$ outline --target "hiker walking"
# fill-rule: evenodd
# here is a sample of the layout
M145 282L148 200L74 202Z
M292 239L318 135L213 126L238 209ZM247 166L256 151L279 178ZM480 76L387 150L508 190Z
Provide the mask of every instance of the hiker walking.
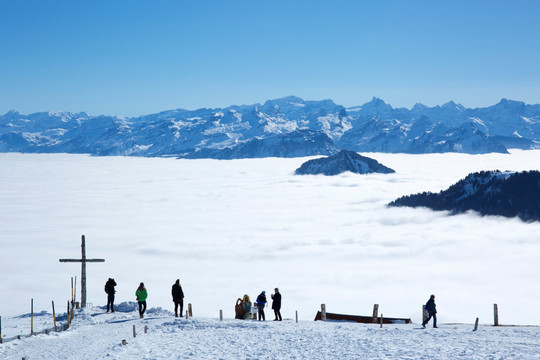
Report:
M423 321L422 325L425 329L427 323L429 322L432 317L433 319L433 327L437 329L437 319L436 315L437 313L435 301L435 295L431 295L425 306L425 310L427 311L429 315L427 319Z
M105 285L104 289L107 294L108 294L107 301L107 314L109 311L109 306L111 312L114 313L114 306L115 290L115 286L117 285L113 278L109 278Z
M183 312L183 302L184 294L178 278L175 283L172 287L172 296L174 304L175 317L178 317L178 305L180 308L180 316L182 316Z
M256 300L258 311L258 320L261 321L265 321L265 316L264 309L267 304L267 300L266 298L265 291L262 291L261 294L259 294Z
M274 321L282 321L282 317L280 312L281 304L281 295L278 288L274 288L275 293L271 295L272 300L272 308L274 311L275 317Z
M147 291L145 287L143 282L141 282L135 293L137 301L138 301L140 318L144 318L144 313L146 310L146 305L147 307L146 301L147 295L148 297Z

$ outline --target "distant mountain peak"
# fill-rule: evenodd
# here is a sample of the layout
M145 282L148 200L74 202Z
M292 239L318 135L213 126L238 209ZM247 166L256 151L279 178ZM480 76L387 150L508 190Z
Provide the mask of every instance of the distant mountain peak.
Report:
M451 100L441 106L441 108L454 109L461 111L465 109L463 105L455 103L453 100Z
M362 156L353 151L346 150L342 150L338 153L328 157L310 160L301 165L294 173L298 175L316 175L320 174L325 175L337 175L347 171L360 174L375 173L382 173L386 174L395 172L395 171L381 164L374 159Z

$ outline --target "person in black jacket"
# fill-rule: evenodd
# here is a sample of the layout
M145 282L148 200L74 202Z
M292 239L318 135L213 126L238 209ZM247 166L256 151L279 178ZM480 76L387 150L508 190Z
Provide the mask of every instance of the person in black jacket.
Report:
M429 315L427 319L423 321L422 325L425 329L427 323L429 322L432 317L433 319L433 327L437 329L437 319L436 315L437 313L435 301L435 295L431 295L425 306L425 310L427 311Z
M109 311L109 305L110 307L111 312L114 312L114 306L115 290L115 286L117 285L113 278L109 278L105 285L104 289L107 294L108 294L107 305L107 314Z
M281 304L281 295L278 288L274 288L275 293L271 295L272 300L273 300L272 304L272 308L274 311L275 317L274 321L282 321L282 317L280 312Z
M262 291L257 298L256 301L258 309L258 320L261 321L265 321L265 316L264 309L267 303L266 294L265 296L265 291Z
M172 295L173 301L175 305L175 317L178 317L178 306L180 306L180 316L182 316L183 312L183 302L184 294L178 278L175 283L172 287Z

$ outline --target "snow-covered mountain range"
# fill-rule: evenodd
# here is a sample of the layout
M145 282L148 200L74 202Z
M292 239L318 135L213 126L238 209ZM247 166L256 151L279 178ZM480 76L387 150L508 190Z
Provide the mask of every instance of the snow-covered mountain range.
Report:
M504 153L510 148L530 149L540 147L540 105L527 105L522 102L503 99L498 104L484 108L469 109L453 102L433 107L417 104L410 109L393 107L376 97L364 105L349 108L336 104L332 100L310 101L292 96L252 105L231 106L223 109L173 110L132 118L109 116L93 116L87 113L46 112L26 115L13 111L0 116L0 152L65 153L87 153L95 155L170 156L190 158L216 158L221 159L271 157L292 157L316 155L333 155L343 149L361 152L424 153L459 152L475 154L495 152Z
M453 213L462 213L470 210L474 210L483 215L497 215L509 217L518 217L525 221L540 221L540 171L530 171L518 172L484 171L471 174L450 187L446 190L439 193L426 192L402 197L390 203L389 206L404 206L417 207L421 206L428 207L434 210L447 210Z

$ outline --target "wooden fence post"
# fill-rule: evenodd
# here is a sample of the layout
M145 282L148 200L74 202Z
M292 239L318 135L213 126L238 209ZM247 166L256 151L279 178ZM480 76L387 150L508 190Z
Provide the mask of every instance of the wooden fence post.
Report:
M148 330L148 326L145 325L144 329L144 333L146 334Z
M426 319L429 317L428 313L425 309L425 305L422 305L422 324L425 323Z
M326 308L325 304L321 304L321 320L325 322L326 320Z
M499 319L498 312L498 308L497 304L494 304L494 326L499 326Z
M223 321L223 310L220 310L220 321Z
M136 328L134 324L133 326L133 336L135 339L136 335Z
M298 323L298 311L297 310L295 311L296 323Z
M31 335L35 334L34 333L33 328L33 297L31 300Z
M193 317L192 312L192 304L190 303L188 303L188 307L189 317Z
M382 329L383 325L383 315L381 312L380 322L380 326Z
M475 323L474 330L472 331L477 331L478 329L479 319L477 316Z
M373 313L373 319L372 321L374 324L377 323L378 311L379 306L378 304L374 304Z
M56 319L55 314L55 310L54 301L52 301L52 309L53 317L54 329L55 333L57 330Z
M66 316L67 314L67 319L68 329L71 325L69 324L71 323L70 318L70 302L68 299L67 304L67 311Z
M74 280L72 276L71 278L71 301L72 305L74 301Z

